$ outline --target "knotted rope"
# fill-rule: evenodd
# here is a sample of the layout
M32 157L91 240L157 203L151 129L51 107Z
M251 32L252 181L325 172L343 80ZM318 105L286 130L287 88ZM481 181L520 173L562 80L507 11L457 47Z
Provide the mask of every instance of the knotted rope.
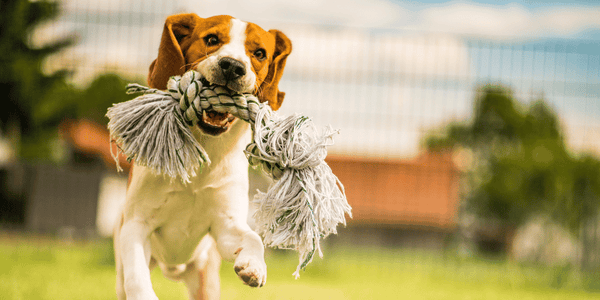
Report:
M351 208L347 202L343 186L324 160L326 156L326 147L333 144L333 135L338 132L327 126L320 132L308 117L295 115L282 118L251 94L238 94L220 86L204 86L200 73L188 70L183 76L174 76L168 82L166 92L134 84L127 85L127 93L145 93L135 99L113 105L107 112L111 137L119 146L119 152L113 154L118 165L118 154L123 153L129 160L135 159L136 164L146 166L159 173L188 182L204 164L210 164L209 157L192 134L189 126L195 125L202 116L202 111L211 110L222 113L229 113L251 124L253 132L252 141L246 148L245 153L250 165L254 167L260 166L267 175L276 180L265 194L259 191L253 200L259 208L254 216L259 234L263 236L265 244L272 247L299 250L299 264L294 274L298 279L300 270L312 261L315 251L321 256L320 239L334 233L338 224L345 224L345 214L351 215Z

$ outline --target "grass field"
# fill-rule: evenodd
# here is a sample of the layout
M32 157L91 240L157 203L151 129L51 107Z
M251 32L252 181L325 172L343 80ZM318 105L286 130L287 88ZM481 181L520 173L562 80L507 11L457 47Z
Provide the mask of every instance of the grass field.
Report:
M415 250L327 248L323 260L316 258L301 275L300 280L294 280L292 274L297 263L295 253L268 252L267 261L269 274L267 285L259 289L252 289L243 285L233 272L232 264L224 263L222 269L222 299L324 299L328 300L347 299L365 300L372 299L600 299L600 293L588 288L597 284L599 279L592 276L582 276L577 270L566 268L545 268L533 266L524 266L504 261L493 261L474 258L460 259L452 255L443 255L439 253ZM0 232L0 300L27 299L116 299L114 292L114 265L110 241L78 242L69 243L46 238L7 235ZM186 291L182 284L165 280L157 269L152 274L155 291L160 299L186 299Z

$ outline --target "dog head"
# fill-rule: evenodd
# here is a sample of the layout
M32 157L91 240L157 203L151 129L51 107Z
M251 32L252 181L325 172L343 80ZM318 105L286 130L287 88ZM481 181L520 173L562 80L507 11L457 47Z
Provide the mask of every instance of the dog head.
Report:
M277 30L266 31L254 24L241 21L229 16L216 16L208 18L201 18L195 14L181 14L168 17L165 23L157 58L150 65L148 83L152 88L165 89L170 76L181 75L191 69L195 69L211 84L221 85L240 93L253 93L262 102L267 102L275 111L281 106L285 93L279 91L278 86L288 56L292 49L290 40L281 32ZM212 111L204 114L198 125L205 133L216 135L226 132L235 118L229 114L223 114Z

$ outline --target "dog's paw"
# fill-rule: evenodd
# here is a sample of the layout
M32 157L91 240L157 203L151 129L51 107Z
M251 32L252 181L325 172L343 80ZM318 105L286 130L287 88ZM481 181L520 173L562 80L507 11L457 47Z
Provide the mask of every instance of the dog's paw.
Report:
M267 270L266 265L263 259L259 259L252 257L245 256L239 255L235 261L234 269L239 278L246 284L252 287L262 287L266 283L267 275Z

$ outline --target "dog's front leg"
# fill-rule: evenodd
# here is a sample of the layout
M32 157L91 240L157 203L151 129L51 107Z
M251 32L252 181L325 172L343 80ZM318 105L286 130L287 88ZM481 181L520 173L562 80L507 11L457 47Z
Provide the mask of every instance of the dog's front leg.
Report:
M264 260L264 246L259 236L245 223L240 222L230 216L225 216L212 228L211 233L217 242L217 247L223 259L230 261L234 261L234 270L243 281L246 284L253 287L261 287L266 283L267 273L267 269Z
M120 255L123 271L125 293L128 300L158 300L152 288L149 265L151 257L151 251L149 238L152 230L141 221L129 220L122 225L119 236L119 247Z

